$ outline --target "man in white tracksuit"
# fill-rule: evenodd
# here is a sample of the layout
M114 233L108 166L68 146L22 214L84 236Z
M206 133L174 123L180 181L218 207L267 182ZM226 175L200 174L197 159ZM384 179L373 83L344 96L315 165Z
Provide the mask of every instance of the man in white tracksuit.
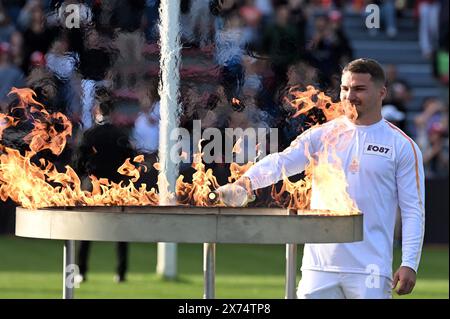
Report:
M331 136L338 137L337 153L346 176L349 194L364 215L364 240L359 242L336 244L305 244L302 265L302 278L299 284L297 294L298 298L392 298L392 288L397 288L397 294L409 294L414 287L421 254L424 232L424 178L421 152L415 143L402 131L382 118L381 113L382 101L386 94L385 81L383 69L376 61L368 59L358 59L348 64L343 70L341 85L341 101L355 107L358 114L356 121L344 117L338 118L318 127L313 128L300 135L290 146L282 152L269 155L251 167L235 185L244 186L250 191L271 185L283 178L282 174L289 176L302 172L308 163L308 158L305 154L305 147L313 159L324 147L323 139ZM402 262L392 279L393 239L397 208L400 208L402 224ZM325 209L320 192L314 189L314 176L310 209Z

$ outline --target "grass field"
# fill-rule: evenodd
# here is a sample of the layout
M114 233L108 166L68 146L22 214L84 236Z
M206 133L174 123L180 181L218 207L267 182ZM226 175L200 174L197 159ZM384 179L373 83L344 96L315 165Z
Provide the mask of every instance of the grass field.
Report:
M113 282L115 263L115 247L113 243L97 242L92 245L88 281L75 290L75 298L153 298L157 299L172 298L203 298L202 244L178 244L178 279L174 281L166 281L155 275L156 261L156 244L130 243L129 273L127 282L119 284ZM0 237L0 298L61 298L62 278L62 241L23 239L15 237ZM285 247L281 245L217 245L216 260L216 298L284 298ZM425 246L416 287L412 295L404 297L394 296L394 298L449 298L449 263L448 246ZM396 250L394 267L399 265L400 250ZM301 257L301 249L299 249L299 261Z

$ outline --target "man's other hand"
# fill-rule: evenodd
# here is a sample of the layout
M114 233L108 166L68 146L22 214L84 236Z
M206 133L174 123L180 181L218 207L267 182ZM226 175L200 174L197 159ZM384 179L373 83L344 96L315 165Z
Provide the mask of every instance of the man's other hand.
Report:
M395 273L394 275L393 282L392 286L398 294L399 295L403 295L411 293L415 285L416 281L416 272L412 269L408 267L404 266L401 266ZM398 288L396 289L397 285L398 283Z

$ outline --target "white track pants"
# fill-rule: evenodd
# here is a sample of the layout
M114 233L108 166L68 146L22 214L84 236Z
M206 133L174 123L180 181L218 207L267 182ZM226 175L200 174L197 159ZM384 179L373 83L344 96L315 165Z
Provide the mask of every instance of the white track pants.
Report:
M349 273L344 273L306 270L302 272L302 277L298 285L297 296L298 299L388 299L392 298L392 280L383 276Z

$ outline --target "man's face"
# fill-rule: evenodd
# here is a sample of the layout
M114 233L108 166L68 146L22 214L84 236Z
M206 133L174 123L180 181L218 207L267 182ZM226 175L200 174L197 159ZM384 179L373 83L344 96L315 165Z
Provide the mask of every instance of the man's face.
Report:
M386 94L386 88L382 85L373 81L370 74L366 73L353 73L348 71L343 73L341 81L341 88L340 97L341 101L350 103L351 105L355 107L358 114L358 119L369 119L377 117L381 114L381 109L382 101Z

